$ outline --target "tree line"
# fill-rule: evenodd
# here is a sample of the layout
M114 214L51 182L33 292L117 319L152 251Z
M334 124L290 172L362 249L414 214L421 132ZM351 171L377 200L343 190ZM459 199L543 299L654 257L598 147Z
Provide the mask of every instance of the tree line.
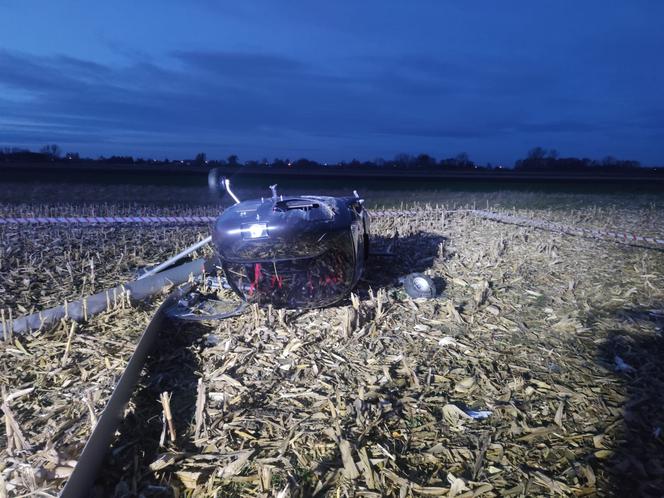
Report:
M0 163L24 163L39 164L50 163L63 165L74 163L88 163L92 165L165 165L176 164L209 168L218 167L246 167L278 169L303 169L326 168L351 169L387 169L437 171L444 170L456 171L512 169L519 171L561 172L603 170L620 171L634 170L641 166L638 161L628 160L620 160L610 156L600 160L571 157L560 157L556 150L537 147L530 150L525 158L517 160L513 165L491 164L477 164L464 152L448 158L437 159L427 154L412 155L406 154L399 154L392 159L377 158L371 161L359 161L355 159L349 162L323 163L304 158L293 160L285 158L240 161L237 155L231 155L224 159L215 159L209 160L204 152L199 153L192 159L179 160L134 158L133 156L101 156L95 159L82 157L76 152L64 152L56 143L43 146L38 152L20 148L10 147L0 148Z

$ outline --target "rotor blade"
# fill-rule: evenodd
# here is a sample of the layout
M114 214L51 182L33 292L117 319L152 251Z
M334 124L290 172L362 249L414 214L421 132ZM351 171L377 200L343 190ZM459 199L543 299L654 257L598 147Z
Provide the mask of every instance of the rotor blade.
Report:
M100 467L112 442L116 430L123 418L124 410L130 398L148 355L151 351L163 323L166 318L165 310L174 305L182 295L183 290L179 289L169 295L160 306L143 333L128 363L81 454L75 467L60 495L64 498L87 497L94 483Z

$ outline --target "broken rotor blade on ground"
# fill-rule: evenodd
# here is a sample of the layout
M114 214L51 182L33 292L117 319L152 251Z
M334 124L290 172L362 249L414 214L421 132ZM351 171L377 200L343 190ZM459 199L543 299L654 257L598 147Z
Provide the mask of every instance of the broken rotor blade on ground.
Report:
M210 268L209 260L198 259L148 277L123 284L76 301L38 312L16 319L11 323L3 324L3 337L9 337L13 334L23 334L53 325L63 318L70 318L76 321L82 321L91 316L106 310L120 299L129 299L133 302L140 301L160 292L171 286L180 284L187 281L190 277L198 275Z
M165 311L180 299L185 289L179 289L170 294L160 306L143 333L129 361L81 454L75 467L60 496L66 498L83 497L87 496L95 480L99 468L113 439L114 434L123 416L123 411L129 400L141 372L147 356L150 352L161 327L167 317Z

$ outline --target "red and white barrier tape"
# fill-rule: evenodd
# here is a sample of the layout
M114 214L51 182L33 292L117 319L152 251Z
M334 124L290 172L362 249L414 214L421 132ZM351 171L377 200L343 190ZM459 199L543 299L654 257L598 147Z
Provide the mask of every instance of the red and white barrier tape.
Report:
M34 217L16 218L14 217L0 218L0 225L15 224L19 224L23 225L30 224L113 224L118 223L122 224L131 223L207 223L212 222L217 218L206 216L135 216L119 217L116 216L112 217Z
M10 225L14 224L25 225L74 224L113 224L117 223L121 224L134 223L210 223L215 221L216 217L212 216L158 216L92 217L23 217L22 218L12 217L0 218L0 225ZM371 211L371 216L394 216L398 215L424 213L424 211L411 211L384 210L380 211Z
M643 236L631 233L618 233L604 230L573 227L551 222L482 210L469 210L452 211L440 210L381 210L369 211L373 217L382 217L412 215L439 215L457 212L467 212L482 218L506 223L526 226L575 235L603 238L625 243L646 243L660 245L664 245L664 238ZM130 216L122 217L114 216L112 217L25 217L21 218L13 217L0 218L0 225L37 225L68 224L72 225L89 224L93 225L106 224L123 224L144 223L148 224L213 223L217 217L212 216Z

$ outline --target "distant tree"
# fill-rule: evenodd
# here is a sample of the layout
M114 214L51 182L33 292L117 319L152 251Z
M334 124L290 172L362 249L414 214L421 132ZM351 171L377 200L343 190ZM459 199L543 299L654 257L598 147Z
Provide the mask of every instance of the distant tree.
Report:
M46 145L41 148L40 151L41 153L49 156L54 159L60 157L61 153L61 151L60 147L56 144L49 144L51 145Z
M436 160L427 154L421 154L417 156L416 161L417 166L424 168L431 168L435 166L436 164Z
M301 158L293 162L292 166L299 169L309 169L319 167L319 164L316 162L305 158Z
M134 160L132 156L114 156L116 155L106 158L100 157L100 161L109 163L110 164L133 164Z
M194 163L198 165L202 165L206 163L207 158L205 153L201 152L202 153L198 153L195 157Z
M610 155L605 157L602 161L602 166L607 167L613 167L617 166L618 162L616 158Z
M396 156L395 157L395 162L396 162L398 166L406 168L410 167L414 162L414 161L413 157L408 154L402 153L401 153Z
M640 167L639 161L617 159L610 155L601 160L593 160L588 158L560 157L555 149L545 149L541 147L533 147L524 159L519 159L515 164L515 169L545 172L556 174L565 174L572 172L586 171L590 168L612 172L616 174L631 174L631 170ZM327 167L342 170L356 169L393 168L411 169L416 168L432 171L437 165L454 170L493 170L497 165L490 163L480 167L469 158L467 153L463 152L452 157L438 161L427 154L412 156L408 154L398 154L391 161L377 158L372 161L361 161L355 158L348 162L323 163ZM60 147L55 144L43 146L38 153L15 147L0 147L0 163L47 163L63 157L65 161L83 161L87 163L126 164L169 164L169 159L159 160L139 158L135 159L131 156L115 156L107 157L101 156L97 159L85 158L81 159L77 152L69 152L63 156ZM284 168L305 169L323 168L323 165L313 160L302 158L295 160L275 158L271 163L264 157L260 162L255 160L247 161L243 164L250 167L264 166L276 169ZM173 161L174 164L207 164L211 167L241 166L237 155L230 155L227 160L216 160L208 161L206 154L201 152L195 156L195 160Z
M530 150L528 153L527 159L532 160L540 160L545 158L546 156L546 149L543 148L538 146Z
M463 153L460 153L454 158L456 162L458 167L465 168L474 166L474 163L470 160L469 155L465 152L461 152Z
M547 158L547 150L539 146L538 146L529 150L526 159L518 160L515 164L515 169L525 169L529 170L538 169L546 169L550 165L550 161Z
M624 160L619 160L612 156L606 156L601 162L600 166L605 168L616 169L631 169L640 167L640 163L638 161Z
M463 152L452 158L442 159L438 164L442 167L450 169L475 169L475 164L469 157L467 153Z

